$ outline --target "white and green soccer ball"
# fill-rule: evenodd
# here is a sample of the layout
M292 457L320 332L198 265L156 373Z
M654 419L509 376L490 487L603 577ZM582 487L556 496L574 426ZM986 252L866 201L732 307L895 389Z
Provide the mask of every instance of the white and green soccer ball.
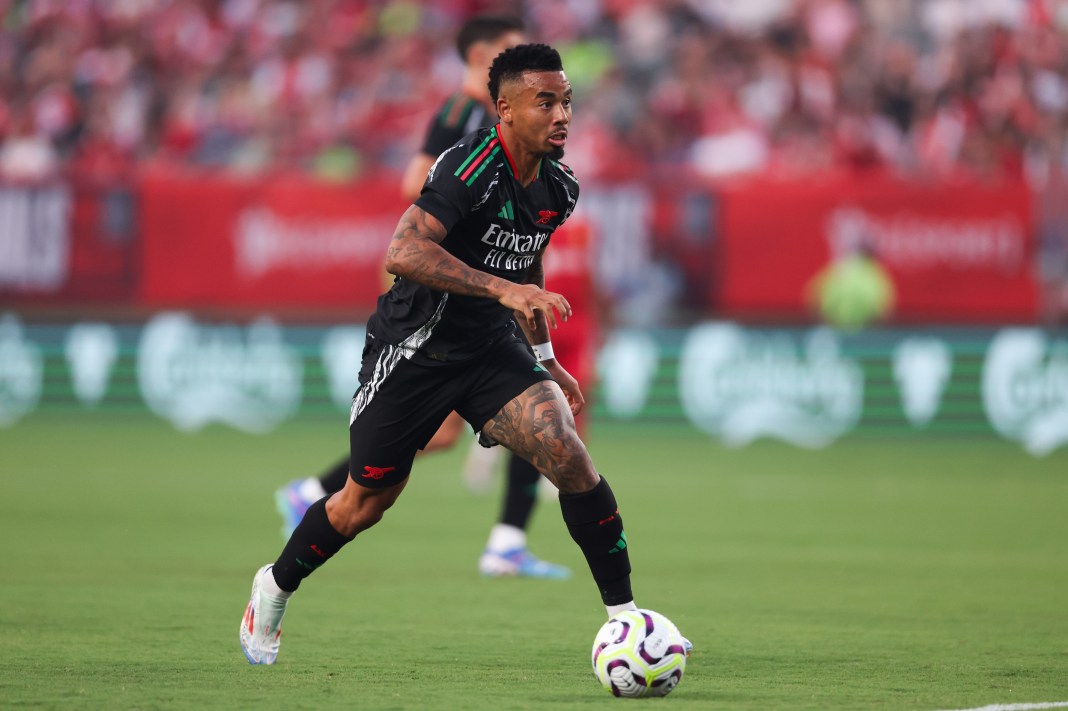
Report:
M619 697L643 697L664 696L671 692L682 678L687 661L683 637L675 625L663 615L647 609L622 611L608 620L597 633L592 647L592 661L594 673L604 688Z

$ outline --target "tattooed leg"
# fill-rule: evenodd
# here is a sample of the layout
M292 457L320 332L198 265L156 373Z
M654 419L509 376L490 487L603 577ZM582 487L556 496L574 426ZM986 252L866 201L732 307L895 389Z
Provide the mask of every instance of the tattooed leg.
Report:
M571 411L560 387L553 381L545 381L533 385L508 403L483 428L487 435L530 462L564 494L573 494L588 491L597 485L600 478L593 465L585 446L579 437Z
M564 521L572 538L580 547L609 614L620 606L633 606L628 543L618 505L608 482L596 472L586 449L577 434L572 414L561 389L555 382L547 381L532 386L511 401L484 426L486 434L530 461L560 489L560 506Z

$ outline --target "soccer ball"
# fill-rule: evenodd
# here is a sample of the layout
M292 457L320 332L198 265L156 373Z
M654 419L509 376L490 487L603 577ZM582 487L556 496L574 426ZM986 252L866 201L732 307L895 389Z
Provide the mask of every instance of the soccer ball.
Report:
M616 696L629 697L666 696L682 679L687 659L682 636L676 626L662 614L646 609L621 611L607 621L596 634L592 649L592 662L594 673L604 688Z

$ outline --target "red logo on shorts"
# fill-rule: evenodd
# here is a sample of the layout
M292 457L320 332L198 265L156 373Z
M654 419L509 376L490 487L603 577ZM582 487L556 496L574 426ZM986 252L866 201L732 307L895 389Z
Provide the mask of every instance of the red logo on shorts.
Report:
M366 473L362 475L363 477L378 480L382 479L386 473L396 470L396 466L384 467L365 466L364 469Z
M555 211L545 210L540 210L539 213L539 218L536 222L536 224L548 224L549 220L553 217L558 215L559 213Z

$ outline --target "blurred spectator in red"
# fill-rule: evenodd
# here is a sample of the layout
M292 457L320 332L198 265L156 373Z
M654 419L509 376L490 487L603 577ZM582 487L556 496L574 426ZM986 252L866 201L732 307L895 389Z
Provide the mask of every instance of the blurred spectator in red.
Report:
M953 0L625 0L553 0L521 5L532 28L567 54L576 91L576 118L587 125L583 175L642 175L653 169L688 170L716 179L762 173L792 177L829 170L890 171L910 178L1026 179L1038 186L1067 163L1068 103L1068 21L1050 0L989 0L979 4ZM0 5L0 141L20 175L45 175L68 166L105 173L155 162L182 168L243 172L294 171L342 181L376 169L401 170L427 114L461 74L448 39L471 12L517 9L514 3L446 0L419 3L378 0L129 0L119 3L47 0L9 0Z
M14 106L10 108L7 128L3 143L0 147L0 178L17 183L39 182L55 176L58 169L58 156L51 142L42 134L37 131L30 111L24 106Z

